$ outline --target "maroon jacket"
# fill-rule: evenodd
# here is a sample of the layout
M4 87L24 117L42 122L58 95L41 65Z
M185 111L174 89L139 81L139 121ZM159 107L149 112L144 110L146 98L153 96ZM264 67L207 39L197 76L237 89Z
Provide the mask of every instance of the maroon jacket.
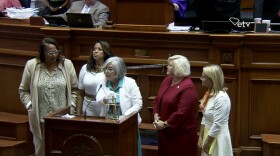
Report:
M197 118L196 120L198 102L197 93L194 85L192 81L189 77L185 77L182 81L177 84L170 87L173 78L171 76L167 76L163 81L161 85L156 98L154 102L154 113L158 113L160 117L160 120L165 121L169 124L169 127L159 131L159 155L162 156L177 155L175 156L186 155L195 156L197 151Z

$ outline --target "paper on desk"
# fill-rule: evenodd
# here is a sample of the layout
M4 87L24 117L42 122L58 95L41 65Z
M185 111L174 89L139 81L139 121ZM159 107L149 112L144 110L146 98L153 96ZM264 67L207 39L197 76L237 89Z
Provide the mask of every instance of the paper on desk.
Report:
M76 115L72 115L66 114L60 117L65 118L74 118L75 116Z
M190 31L191 27L192 26L175 26L174 22L173 22L169 24L167 28L169 31L174 32L186 32Z

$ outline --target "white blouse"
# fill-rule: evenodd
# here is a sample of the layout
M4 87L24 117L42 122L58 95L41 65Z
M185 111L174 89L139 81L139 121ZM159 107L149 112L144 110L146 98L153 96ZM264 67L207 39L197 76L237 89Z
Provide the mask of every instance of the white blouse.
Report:
M86 94L92 95L96 95L97 90L99 90L100 84L102 84L105 79L105 76L103 72L98 73L85 70L87 65L85 64L81 69L79 74L79 78L78 89L83 90L84 90ZM105 106L102 101L104 97L104 95L102 96L98 96L96 97L96 101L92 101L92 99L88 97L85 96L83 101L83 105L82 107L83 115L86 111L87 115L88 116L104 116L105 114Z

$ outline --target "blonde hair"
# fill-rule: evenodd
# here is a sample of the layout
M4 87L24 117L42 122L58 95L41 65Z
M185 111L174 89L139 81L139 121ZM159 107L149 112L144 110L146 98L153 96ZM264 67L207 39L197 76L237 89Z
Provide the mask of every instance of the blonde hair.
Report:
M221 70L220 66L213 64L214 65L210 65L203 67L203 72L206 76L212 80L211 96L212 95L217 95L219 91L227 91L227 88L225 87L224 80L224 75L222 69Z
M185 56L179 55L174 55L168 58L168 60L169 63L172 62L174 66L174 75L178 77L185 77L190 75L190 73L191 75L190 64L188 60Z

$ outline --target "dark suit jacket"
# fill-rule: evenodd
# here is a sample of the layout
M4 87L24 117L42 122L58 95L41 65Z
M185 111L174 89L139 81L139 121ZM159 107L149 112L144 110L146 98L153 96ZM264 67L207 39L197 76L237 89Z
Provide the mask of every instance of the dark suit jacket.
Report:
M271 23L280 23L280 18L277 14L280 9L280 0L265 0L264 2L263 9L263 13L262 20L267 19L271 20ZM272 31L273 30L277 30L280 31L280 26L278 25L275 25L271 26Z
M230 17L233 17L240 18L240 10L241 0L197 0L197 14L201 20L213 20L228 21Z
M98 1L96 1L94 5L90 7L89 13L93 14L92 15L92 20L93 22L95 27L102 25L105 25L108 20L109 16L109 8L102 3ZM82 10L85 4L84 1L76 1L72 3L70 7L67 11L67 12L63 14L63 18L67 20L66 13L81 13Z

